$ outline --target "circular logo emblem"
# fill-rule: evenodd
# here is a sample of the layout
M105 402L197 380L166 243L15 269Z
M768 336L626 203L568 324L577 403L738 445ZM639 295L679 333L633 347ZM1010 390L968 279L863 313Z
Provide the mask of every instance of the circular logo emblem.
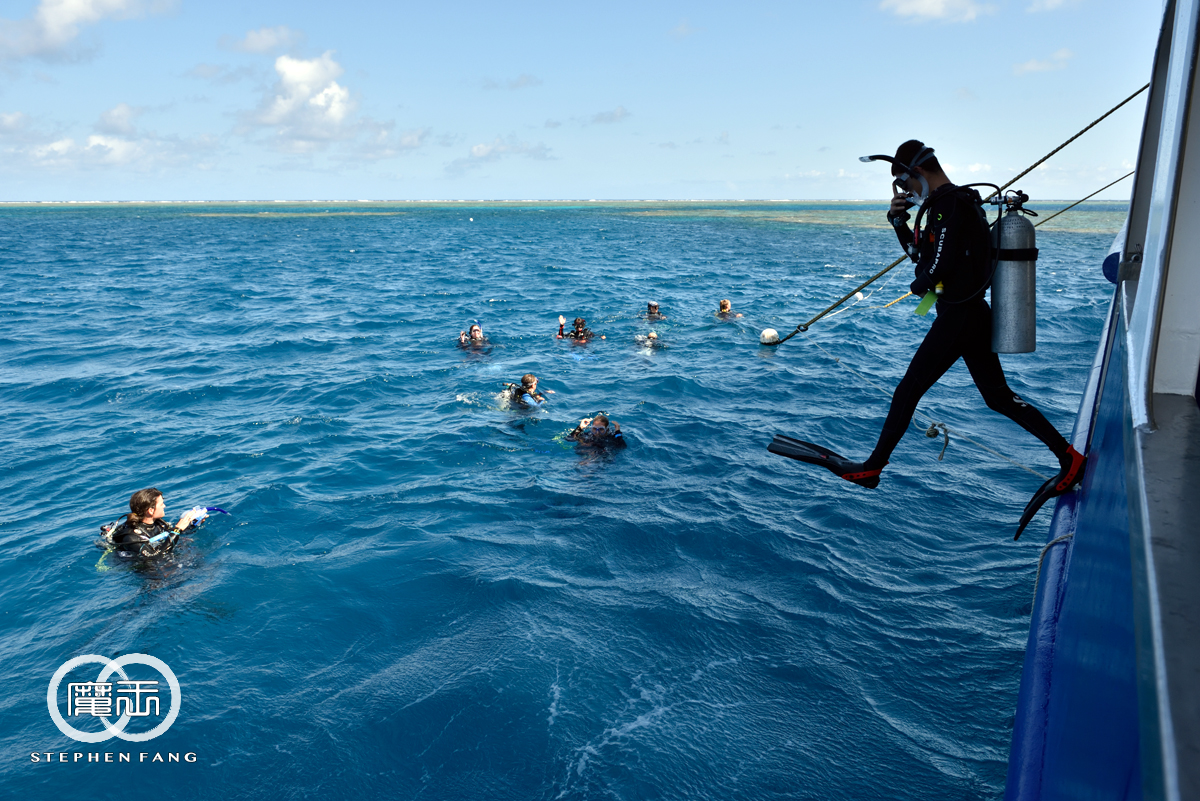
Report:
M144 742L165 733L177 718L181 701L180 687L176 676L163 661L147 654L127 654L112 660L95 654L76 657L63 664L52 676L47 693L48 709L55 724L62 733L75 740L86 743L99 743L115 737L132 742ZM75 687L81 697L77 699L68 698L68 715L71 711L70 704L74 701L78 710L83 703L88 714L99 718L105 730L100 732L85 732L70 726L59 712L58 689L66 674L79 666L93 663L105 666L94 682L69 685L69 691ZM133 734L125 734L125 728L131 717L143 717L149 714L150 704L142 702L151 700L156 713L160 707L156 689L146 689L141 685L158 683L130 681L123 668L131 664L146 665L159 672L166 680L172 694L169 711L161 723L149 731ZM112 686L106 681L115 673L121 677L119 684L134 685L133 689L119 689L116 710L125 709L114 726L107 718L112 717Z

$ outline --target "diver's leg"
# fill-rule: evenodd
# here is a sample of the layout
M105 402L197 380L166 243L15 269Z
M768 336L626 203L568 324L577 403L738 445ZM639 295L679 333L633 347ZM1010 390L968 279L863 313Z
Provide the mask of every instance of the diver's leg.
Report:
M1014 538L1018 538L1036 513L1047 501L1069 490L1082 480L1087 459L1068 443L1039 410L1019 397L1007 384L998 356L991 349L992 315L988 306L985 313L979 316L969 332L965 332L969 346L964 349L964 359L975 383L989 408L1004 414L1040 440L1055 454L1061 464L1059 473L1045 482L1025 507Z
M892 452L904 435L921 398L954 363L960 356L959 330L962 324L957 315L950 316L939 313L913 357L906 373L894 392L892 402L875 449L864 464L865 470L880 470L887 464Z
M1070 445L1036 407L1024 400L1008 386L999 358L991 349L991 311L988 307L986 313L982 313L963 329L964 344L963 358L980 393L989 408L1008 417L1045 444L1061 462L1070 462L1066 455Z

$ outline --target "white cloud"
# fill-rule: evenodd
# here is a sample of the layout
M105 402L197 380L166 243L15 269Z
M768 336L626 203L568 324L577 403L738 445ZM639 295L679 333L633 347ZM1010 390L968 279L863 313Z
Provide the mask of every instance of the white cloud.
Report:
M1043 60L1033 59L1013 66L1013 72L1016 76L1030 73L1052 71L1065 68L1069 60L1073 55L1072 51L1064 48L1056 52L1048 59Z
M976 163L970 165L966 168L968 172L973 173L980 173L978 172L990 173L992 168L990 164Z
M497 82L489 79L484 82L483 87L486 90L506 89L513 91L525 88L534 87L542 85L542 81L534 75L523 73L516 78L507 81Z
M520 141L511 136L506 139L498 136L493 142L477 144L471 147L468 156L452 161L447 167L448 172L460 172L494 162L510 156L524 156L532 159L545 160L550 158L550 150L542 143L533 144Z
M299 59L284 55L277 58L274 65L279 80L262 100L258 110L249 118L253 125L274 129L276 146L288 152L310 152L322 148L332 141L351 138L354 134L351 117L357 106L348 89L336 82L345 70L333 59L333 51L326 51L322 56L311 59Z
M432 132L429 127L396 132L394 122L379 123L372 120L363 120L358 123L356 133L362 135L340 158L345 161L377 161L398 156L407 151L415 150L426 144Z
M10 113L0 113L0 134L9 134L17 132L25 128L28 122L28 116L21 112L12 112Z
M304 40L304 33L282 25L273 27L265 27L247 32L244 38L235 41L230 37L222 37L219 43L222 48L248 53L265 54L287 50Z
M1027 11L1031 13L1043 12L1056 10L1063 7L1077 4L1080 0L1035 0L1028 6Z
M122 19L165 10L171 6L170 2L143 0L41 0L30 17L19 20L0 19L0 60L16 60L31 57L52 60L80 57L85 54L75 43L84 28L107 18Z
M611 124L619 122L631 116L631 112L627 111L623 106L619 106L612 111L601 112L593 115L590 121L593 124Z
M886 11L891 11L898 16L920 19L942 20L952 22L966 22L971 21L982 15L991 13L995 10L994 6L971 0L882 0L879 8Z
M263 96L256 110L244 113L237 132L246 135L262 130L271 131L270 145L284 153L311 154L339 145L338 159L376 160L394 157L423 146L432 132L427 128L397 131L393 121L378 121L358 114L358 102L349 89L338 82L345 69L333 59L333 51L327 51L317 58L303 59L283 55L274 60L277 82Z
M125 103L122 103L102 114L96 128L100 133L125 136L129 136L135 133L134 121L144 110L135 108Z
M20 112L0 114L0 164L9 171L30 167L40 170L69 171L93 169L119 168L140 172L149 172L172 166L190 165L203 166L202 161L217 149L218 144L215 138L205 136L187 139L138 131L133 123L142 110L125 104L120 104L103 114L95 127L95 132L79 141L61 132L38 130L27 115Z
M669 35L673 38L678 39L683 39L691 36L701 31L701 29L694 27L685 19L669 31Z

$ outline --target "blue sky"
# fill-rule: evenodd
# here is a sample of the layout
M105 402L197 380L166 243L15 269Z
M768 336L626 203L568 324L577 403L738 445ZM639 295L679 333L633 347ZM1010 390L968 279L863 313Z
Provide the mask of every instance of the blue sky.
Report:
M887 196L886 168L857 162L861 154L893 151L903 139L920 138L935 147L953 180L1006 181L1147 81L1162 13L1160 0L877 0L830 2L490 3L239 2L183 0L26 0L0 3L0 200L325 199L855 199ZM1139 97L1020 184L1035 198L1080 198L1133 168L1144 108ZM1128 181L1101 196L1128 197Z

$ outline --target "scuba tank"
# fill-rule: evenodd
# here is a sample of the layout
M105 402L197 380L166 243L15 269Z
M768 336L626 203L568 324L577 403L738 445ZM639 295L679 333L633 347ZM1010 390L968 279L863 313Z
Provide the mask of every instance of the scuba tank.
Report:
M1038 253L1034 226L1025 216L1036 216L1035 212L1023 208L1022 204L1030 199L1022 192L1008 192L1002 201L1008 210L993 227L993 241L995 265L991 286L991 302L993 313L992 350L996 353L1027 353L1036 350L1036 261Z

